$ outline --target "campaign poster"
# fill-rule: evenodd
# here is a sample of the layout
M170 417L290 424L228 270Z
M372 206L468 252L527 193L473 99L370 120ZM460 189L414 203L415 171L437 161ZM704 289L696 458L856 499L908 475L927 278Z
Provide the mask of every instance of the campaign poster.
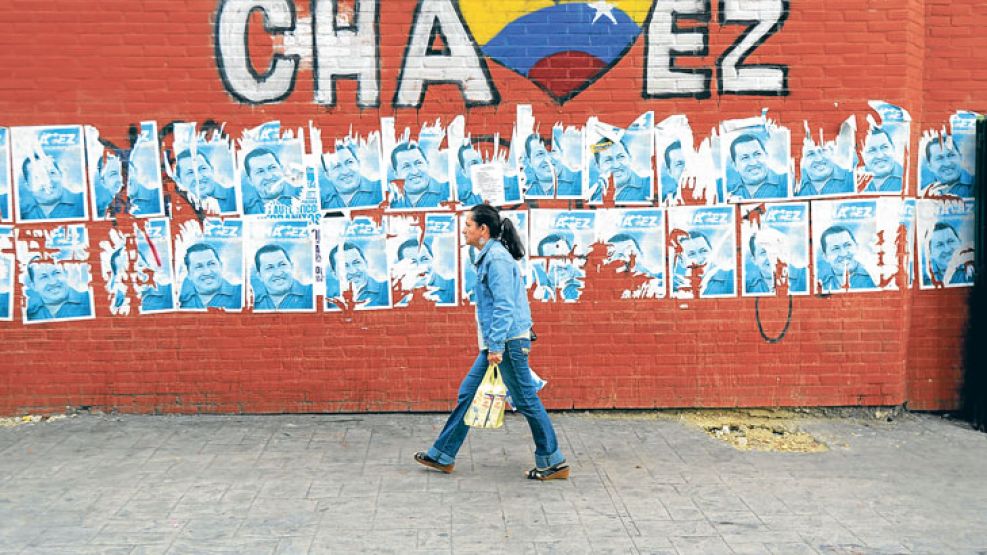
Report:
M208 214L224 216L239 214L241 210L237 171L232 141L218 129L206 130L196 132L196 123L175 123L173 127L173 137L174 165L166 164L166 171L182 193L187 194L190 202L198 209Z
M9 222L13 221L12 201L13 197L11 183L10 160L10 148L9 129L4 127L0 127L0 222Z
M11 127L11 146L13 169L18 189L17 200L17 222L57 222L88 219L86 162L85 157L85 139L82 126Z
M869 113L867 117L868 126L859 143L861 165L856 170L857 175L855 182L865 184L859 192L865 194L900 195L908 190L908 173L906 169L910 151L910 136L911 116L906 110L882 101L870 101L869 105L877 114L877 120Z
M964 199L972 199L974 195L976 156L976 126L977 114L970 112L960 111L951 116L949 133L945 128L938 131L925 131L919 143L919 198L946 197Z
M385 187L381 152L381 136L379 131L372 132L364 137L351 131L348 135L334 139L331 151L324 149L320 129L310 125L309 132L311 151L318 156L317 173L319 208L323 211L334 211L377 208L383 201Z
M271 121L254 128L244 130L238 144L238 167L244 215L265 215L284 218L300 218L319 213L318 193L314 183L310 183L306 171L304 140L301 128L294 132L286 129L283 133L279 121Z
M932 289L952 287L970 287L974 284L975 224L974 200L954 200L920 199L917 202L917 223L920 285L920 289Z
M170 220L166 218L154 218L138 223L135 230L136 256L133 260L134 276L131 281L132 286L136 289L140 314L149 314L170 312L175 309L173 268Z
M124 167L127 157L126 153L119 149L105 145L100 141L98 129L92 126L83 127L85 135L88 177L91 188L88 197L90 201L94 220L99 221L114 219L116 215L126 211L123 189L124 183Z
M790 198L792 191L791 135L790 130L762 116L747 119L723 121L720 126L719 147L719 165L727 202L742 202L752 200L773 200Z
M736 219L734 206L722 206L675 207L667 209L669 254L671 279L671 297L680 299L733 297L737 295L736 276Z
M823 200L812 202L811 211L813 242L813 263L815 271L815 292L827 294L834 293L874 291L880 289L878 284L880 275L878 244L880 240L877 221L878 211L877 199L857 199L853 200Z
M128 295L130 288L130 279L133 274L130 269L131 251L128 247L128 237L117 228L110 229L108 240L100 241L100 253L101 273L105 286L105 291L108 301L110 313L114 315L125 315L130 313L130 300Z
M529 214L528 210L521 210L511 211L505 210L500 212L501 219L510 219L520 238L525 251L524 257L519 261L526 289L530 289L535 283L535 276L530 259L531 253L530 248L528 218ZM476 258L479 252L475 247L462 243L460 247L460 253L459 260L462 286L461 291L462 298L469 304L475 304L474 290L477 276L476 267ZM465 227L466 214L461 214L459 219L460 231Z
M557 123L552 127L550 152L546 139L541 135L538 123L534 119L530 105L518 105L512 140L512 159L517 170L525 198L538 199L560 198L565 199L585 199L583 174L585 166L584 128Z
M856 118L851 116L841 124L839 132L834 139L826 139L821 130L816 138L812 136L808 122L805 122L805 132L799 164L799 179L795 188L795 197L808 199L844 196L856 194L855 179L855 169L857 165L855 144L856 130Z
M597 242L606 245L607 255L604 264L617 272L626 273L641 279L638 288L624 290L621 294L621 298L664 298L666 294L664 275L666 262L665 249L665 231L664 210L655 208L643 208L639 209L605 209L597 211Z
M698 149L694 147L694 136L686 115L673 115L655 125L655 159L657 168L658 182L656 186L656 200L664 206L713 204L723 199L722 193L717 190L718 175L712 153L710 139L705 140Z
M385 227L368 217L359 216L351 219L340 217L322 219L320 230L320 251L323 256L325 283L325 311L334 311L352 307L356 310L375 310L392 308L392 294L389 276Z
M176 239L175 252L175 278L180 285L177 294L179 311L206 311L210 309L220 309L230 312L240 312L244 305L244 267L243 246L244 234L242 219L205 218L201 225L196 221L190 221L182 226Z
M162 177L160 165L160 146L158 135L157 123L153 121L140 122L140 132L134 145L130 152L126 174L128 208L131 215L143 218L159 217L165 215Z
M83 224L74 224L47 230L24 230L18 237L17 257L21 262L20 280L24 297L22 305L22 317L25 324L91 319L95 317L93 298L91 269L89 262L89 243L87 227Z
M467 208L478 204L487 203L495 206L514 205L522 202L517 168L511 163L511 149L501 145L499 133L494 135L492 143L478 143L465 131L465 120L463 116L457 116L447 129L450 148L448 158L450 178L453 184L457 202L463 207Z
M654 114L650 111L640 116L625 129L601 122L595 117L590 117L585 127L585 155L588 169L585 173L585 184L591 204L602 204L605 198L612 197L616 205L641 205L650 204L654 198L654 173L652 167L652 158L654 151Z
M387 177L387 188L390 211L422 211L443 208L443 204L453 201L449 172L449 149L443 147L445 132L440 121L423 125L416 139L411 138L411 129L406 128L400 136L395 135L395 123L393 118L381 118L381 133L383 161L388 164Z
M315 251L314 230L308 220L291 220L251 217L245 219L246 239L244 247L249 279L249 298L254 312L312 312L316 311L315 286Z
M809 251L809 229L810 215L808 202L746 204L741 206L742 296L808 295L811 291L808 270L810 258Z
M15 264L15 232L13 226L0 226L0 321L13 321Z
M387 245L392 282L398 290L408 292L400 299L395 299L394 307L408 306L415 294L439 306L457 306L457 273L457 223L455 214L426 214L424 218L412 216L392 216L387 219L388 231Z
M597 212L589 210L582 211L568 210L530 210L530 239L532 247L531 267L535 275L535 287L534 298L546 302L578 302L585 285L586 261L596 239Z

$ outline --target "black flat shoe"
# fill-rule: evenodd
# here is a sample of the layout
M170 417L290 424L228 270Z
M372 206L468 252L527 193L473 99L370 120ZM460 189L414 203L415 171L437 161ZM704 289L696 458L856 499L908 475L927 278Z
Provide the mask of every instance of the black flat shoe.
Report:
M447 474L453 472L455 464L451 463L445 465L441 464L436 460L428 456L425 452L419 451L414 454L414 460L420 464L440 471Z
M534 468L528 471L526 475L528 479L538 480L542 481L558 479L568 479L570 472L570 468L564 461L560 463L544 469Z

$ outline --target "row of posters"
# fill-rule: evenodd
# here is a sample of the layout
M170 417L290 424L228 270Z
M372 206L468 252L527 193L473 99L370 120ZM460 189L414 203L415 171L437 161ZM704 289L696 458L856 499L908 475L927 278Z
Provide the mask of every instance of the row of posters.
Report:
M519 230L528 254L521 262L533 300L547 302L577 302L585 292L588 275L625 274L635 285L621 293L623 298L723 298L743 296L828 294L907 289L915 282L914 244L918 245L917 273L920 289L970 286L973 282L973 201L875 198L689 207L503 211ZM100 270L112 314L200 311L308 312L387 309L424 301L448 307L469 303L476 280L473 264L477 253L459 240L465 215L441 212L385 216L380 222L365 216L323 218L317 225L307 220L261 217L193 220L173 230L167 218L141 220L128 230L115 229L100 245ZM22 318L25 323L92 318L95 314L87 227L80 223L43 230L0 226L0 319L13 320L15 274L22 284ZM595 248L605 249L605 256L590 258Z
M396 129L393 118L382 118L380 129L365 136L352 132L325 145L320 129L314 128L290 130L273 121L244 131L236 142L216 128L198 129L195 123L175 123L163 144L155 122L143 122L130 150L110 147L91 126L49 126L0 128L0 220L27 223L110 219L122 212L145 218L169 216L161 188L166 174L190 202L210 216L261 215L302 218L335 211L376 208L386 200L390 211L432 211L485 202L498 206L514 206L532 199L576 199L592 205L667 206L881 195L910 196L908 167L911 120L905 109L873 101L866 128L858 133L856 117L848 117L834 138L812 133L806 124L796 173L791 130L762 116L725 121L697 146L687 118L677 114L658 123L649 111L622 128L591 116L583 127L554 124L546 134L528 106L519 106L510 138L472 138L461 115L448 124L427 124L417 131ZM918 143L917 197L973 198L976 113L958 112L950 118L948 128L927 131Z

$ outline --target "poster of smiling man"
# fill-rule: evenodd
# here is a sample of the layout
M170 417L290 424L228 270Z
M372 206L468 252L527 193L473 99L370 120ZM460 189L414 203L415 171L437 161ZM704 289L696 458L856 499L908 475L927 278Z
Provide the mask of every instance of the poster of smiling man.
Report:
M448 150L441 147L446 134L439 120L433 125L424 124L416 139L412 139L410 129L406 127L401 136L395 136L395 123L393 118L381 118L381 133L383 161L388 164L387 187L390 209L394 211L425 210L441 208L444 203L452 201L453 197L450 185Z
M855 193L854 171L856 166L856 155L854 144L856 133L856 120L852 115L842 123L835 140L825 140L821 130L818 137L814 139L811 134L808 122L805 122L805 132L800 161L800 176L794 195L799 198L820 198L851 195Z
M530 258L528 217L530 213L526 210L505 210L500 212L501 219L506 218L511 219L525 249L525 256L518 262L521 266L526 288L530 289L535 283L535 277ZM459 260L462 289L461 294L463 299L470 304L474 304L473 292L476 282L476 257L479 251L471 246L461 242L460 247ZM465 226L466 213L459 216L460 235Z
M742 296L805 295L810 293L809 271L809 204L805 202L786 203L741 204Z
M0 321L13 321L14 294L15 256L15 241L14 228L10 226L0 226Z
M522 201L517 169L510 161L512 154L510 149L500 145L500 134L495 134L489 148L482 149L465 130L465 120L463 116L457 116L447 129L450 148L448 159L450 175L455 186L456 199L464 209L485 202L494 206L515 205Z
M45 230L27 230L18 236L17 256L21 263L20 280L24 297L22 308L23 321L27 324L88 319L95 318L89 259L89 244L87 228L82 223Z
M786 199L791 196L791 137L790 130L777 124L765 116L725 121L720 124L719 149L719 165L721 169L727 203L754 200Z
M957 201L953 200L947 201L928 199L919 199L917 203L920 289L930 289L956 287L969 287L973 285L975 276L974 272L975 236L974 202L970 200Z
M196 132L196 123L175 123L173 129L174 165L166 164L166 171L182 192L186 193L194 206L208 214L225 216L238 214L241 210L235 158L231 140L218 129Z
M179 284L178 297L179 311L205 311L209 309L222 309L228 312L240 312L244 303L244 292L243 221L239 219L206 218L201 225L196 221L186 222L180 230L176 242L175 263L176 267L175 276Z
M682 207L667 208L668 227L669 265L671 276L671 297L683 299L725 297L736 297L736 219L734 206Z
M415 294L439 306L457 306L457 257L456 216L452 214L426 214L424 220L406 216L392 216L387 219L388 231L387 243L392 282L398 289L410 292L401 299L394 302L395 306L407 306ZM424 229L420 226L423 221Z
M694 146L694 137L686 115L672 115L655 126L655 159L659 178L655 197L663 206L673 206L681 204L695 204L695 200L702 199L697 204L711 204L724 197L716 189L717 175L711 153L710 143L707 138L698 150Z
M315 273L315 245L312 227L307 220L286 220L250 217L246 219L246 241L245 248L249 279L249 289L253 312L314 312L316 308L314 289Z
M310 186L306 173L304 142L301 129L297 130L297 134L289 130L282 133L280 123L272 121L252 129L245 130L239 142L238 158L243 210L244 215L267 215L275 217L301 217L318 213L318 200L314 185Z
M925 131L919 143L919 198L944 197L962 199L973 198L974 190L976 155L976 127L977 113L960 111L951 116L949 134L944 128L939 131Z
M590 117L585 128L586 159L588 167L585 184L591 204L600 204L611 192L616 205L650 204L654 196L654 178L652 166L652 158L654 151L654 113L649 111L640 116L626 128L620 128L601 122L595 117ZM609 191L611 180L615 191Z
M638 288L623 290L621 298L664 298L666 294L664 281L666 260L665 251L665 233L664 210L655 208L643 208L639 209L606 209L597 211L597 242L605 245L607 249L607 257L604 263L619 273L626 273L641 279Z
M815 270L815 293L833 293L874 291L879 289L879 264L880 258L878 244L881 239L878 235L878 204L876 199L866 200L829 200L812 202L811 209L813 244L813 262Z
M88 219L88 212L84 134L81 126L11 127L13 171L18 189L17 200L17 222L57 222Z
M596 239L597 211L530 210L531 266L535 276L535 298L545 302L578 302L585 285L585 269L587 258Z
M373 219L361 216L350 219L342 217L325 218L321 221L319 250L324 265L323 272L325 279L325 311L336 311L345 306L358 310L375 310L392 308L392 294L389 275L385 227L376 223Z
M347 136L335 139L331 151L324 150L320 129L310 125L309 133L312 152L318 156L317 169L319 196L319 208L323 211L376 208L384 201L384 180L382 174L380 131L371 132L365 138L351 131Z
M907 190L908 174L905 170L910 150L910 114L902 108L880 101L870 101L870 105L877 114L877 119L872 115L867 115L868 127L860 141L859 147L862 166L857 168L857 184L866 181L861 193L866 194L877 194L898 195Z
M12 201L13 197L12 192L10 173L10 140L9 129L4 127L0 127L0 222L9 222L13 220Z
M583 176L585 146L583 129L558 123L553 126L551 138L551 151L548 150L545 138L541 136L530 105L518 105L512 141L513 162L519 174L525 198L538 199L560 198L569 199L585 199Z

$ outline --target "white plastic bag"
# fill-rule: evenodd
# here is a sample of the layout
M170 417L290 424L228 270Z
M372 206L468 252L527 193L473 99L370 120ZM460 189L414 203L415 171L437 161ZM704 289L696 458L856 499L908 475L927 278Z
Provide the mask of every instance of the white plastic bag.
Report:
M535 386L536 392L540 392L544 388L548 381L543 379L537 375L533 369L530 369L531 377L533 382ZM516 412L516 408L513 404L511 396L509 392L506 397L506 401L507 405L511 410Z

